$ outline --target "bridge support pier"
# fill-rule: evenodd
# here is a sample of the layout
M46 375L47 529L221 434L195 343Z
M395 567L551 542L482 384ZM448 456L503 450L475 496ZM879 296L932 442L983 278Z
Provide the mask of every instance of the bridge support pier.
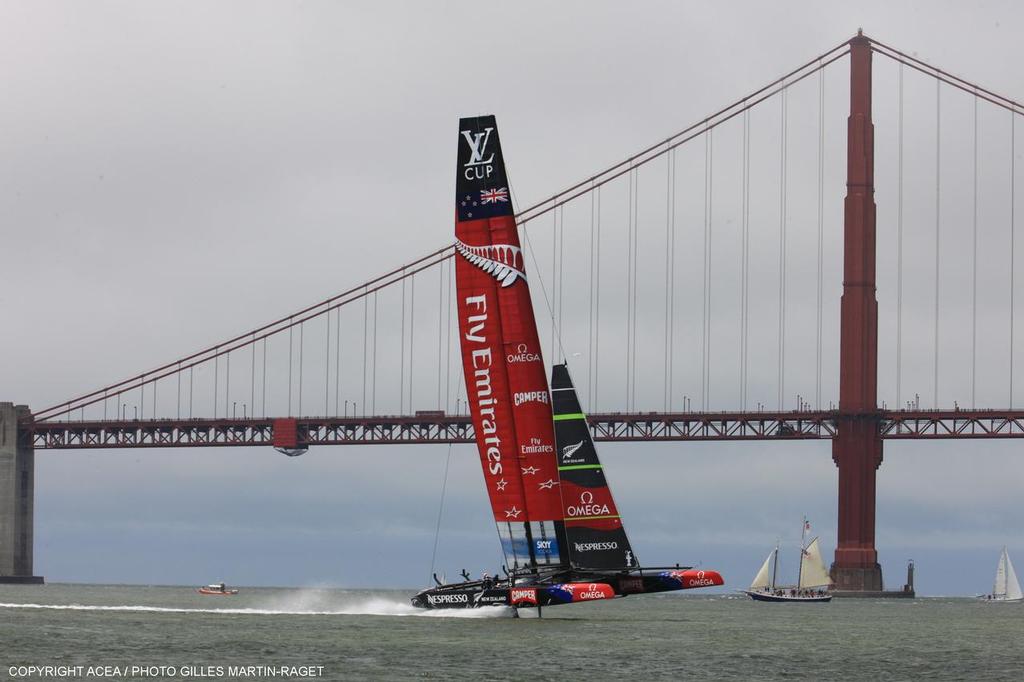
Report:
M882 577L875 547L875 497L876 471L883 458L877 404L876 209L873 193L873 125L871 115L872 81L872 52L870 42L859 33L850 43L851 82L848 141L847 193L844 206L844 277L841 304L839 417L837 427L837 438L833 443L833 458L838 468L838 541L831 573L836 590L851 592L878 592L882 590Z
M0 402L0 583L42 584L43 577L33 575L34 452L30 434L19 429L19 417L24 418L30 414L27 406L15 406L11 403Z

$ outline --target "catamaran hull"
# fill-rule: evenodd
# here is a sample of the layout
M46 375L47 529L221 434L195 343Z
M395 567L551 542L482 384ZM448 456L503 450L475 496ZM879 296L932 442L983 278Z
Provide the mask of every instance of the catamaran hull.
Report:
M754 591L743 591L755 601L772 602L805 603L817 603L830 602L833 596L827 594L823 595L803 596L779 595Z
M490 606L513 606L519 608L533 608L611 599L636 594L655 593L724 585L724 580L716 571L692 570L669 570L650 575L603 576L600 582L569 582L538 585L522 585L485 589L478 584L447 586L423 590L412 598L413 607L432 609L475 608Z

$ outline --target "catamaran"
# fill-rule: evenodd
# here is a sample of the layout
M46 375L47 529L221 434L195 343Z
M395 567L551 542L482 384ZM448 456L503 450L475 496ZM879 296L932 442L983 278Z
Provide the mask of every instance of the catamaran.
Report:
M435 577L436 585L412 596L412 605L423 608L470 608L488 606L535 607L609 599L628 595L705 587L725 584L719 572L683 566L642 566L629 541L607 482L566 364L554 366L549 390L495 118L483 116L460 119L456 205L456 279L460 340L467 393L484 479L505 562L503 579L470 580L448 585Z
M1018 602L1024 600L1024 596L1005 545L1002 550L998 564L992 593L983 597L986 601L1007 602Z
M824 566L817 536L805 546L804 542L809 525L805 518L801 538L801 556L797 584L789 586L777 585L777 578L779 549L778 545L771 551L752 582L748 590L742 591L756 601L777 602L829 602L833 597L827 592L832 582Z

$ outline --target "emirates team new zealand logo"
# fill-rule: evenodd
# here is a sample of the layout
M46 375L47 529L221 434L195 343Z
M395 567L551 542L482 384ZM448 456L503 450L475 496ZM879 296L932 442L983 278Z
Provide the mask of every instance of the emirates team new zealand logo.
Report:
M468 262L489 274L499 281L502 287L509 287L519 278L526 279L523 269L523 261L521 249L515 246L506 244L499 244L483 246L470 246L460 240L456 240L455 248Z

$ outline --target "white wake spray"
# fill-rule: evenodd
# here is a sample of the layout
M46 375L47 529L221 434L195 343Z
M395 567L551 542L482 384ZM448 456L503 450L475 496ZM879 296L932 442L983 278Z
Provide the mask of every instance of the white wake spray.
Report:
M454 609L434 610L418 609L397 597L380 595L333 594L317 590L299 590L292 593L272 596L257 600L258 606L232 608L167 607L143 605L40 604L34 603L0 603L0 609L35 609L77 611L94 611L215 614L234 615L304 616L359 615L382 616L419 617L487 618L511 616L511 610L504 607L489 607L477 609Z

